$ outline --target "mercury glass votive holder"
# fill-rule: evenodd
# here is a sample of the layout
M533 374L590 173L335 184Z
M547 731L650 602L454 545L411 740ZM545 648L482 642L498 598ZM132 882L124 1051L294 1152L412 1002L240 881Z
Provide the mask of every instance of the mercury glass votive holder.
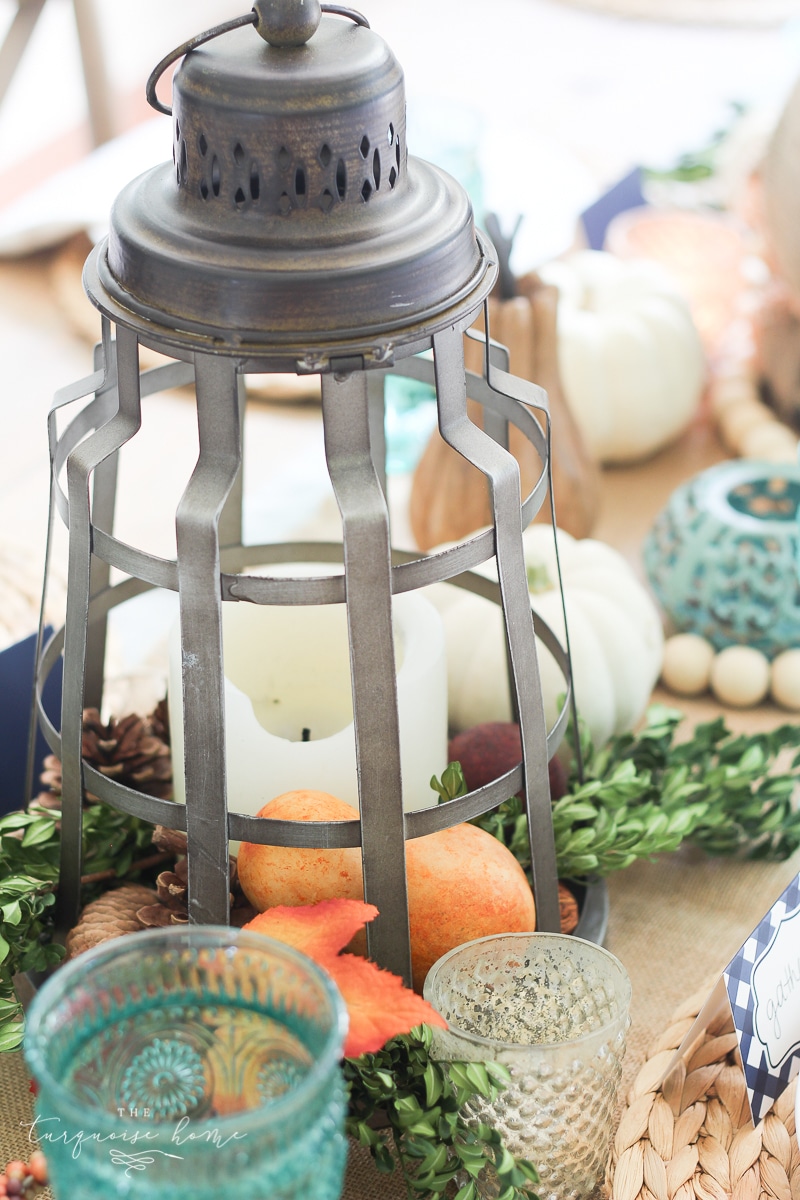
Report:
M143 1200L217 1200L225 1194L244 1200L334 1200L341 1195L346 1154L344 1120L346 1103L340 1064L348 1014L331 979L305 955L259 934L216 926L184 926L128 935L102 945L63 965L42 987L29 1011L24 1053L38 1088L33 1132L47 1157L55 1199L131 1197Z
M439 1061L495 1061L507 1066L512 1080L493 1103L478 1097L469 1103L469 1116L497 1128L510 1152L533 1161L542 1180L536 1190L541 1200L580 1200L591 1195L603 1178L609 1151L629 1018L630 982L623 965L606 950L582 939L553 933L520 933L484 937L455 948L435 963L425 981L424 996L448 1021L448 1030L434 1029L431 1055ZM477 1184L481 1196L491 1198L500 1194L496 1178L486 1171Z

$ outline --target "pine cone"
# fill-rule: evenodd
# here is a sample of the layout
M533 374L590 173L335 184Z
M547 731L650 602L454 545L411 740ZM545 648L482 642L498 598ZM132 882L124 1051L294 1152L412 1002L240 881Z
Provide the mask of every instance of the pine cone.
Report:
M136 916L140 928L156 928L165 927L169 925L188 924L188 912L173 910L159 902L144 906L137 910Z
M150 715L149 719L151 723L153 734L168 745L171 745L169 719L169 708L167 699L163 698L158 703L155 709Z
M97 709L85 709L83 715L82 755L85 761L108 777L145 794L168 799L173 796L171 752L164 736L168 734L166 719L166 704L161 703L149 718L133 714L117 720L112 717L108 724L103 724ZM38 808L51 809L57 807L61 791L61 762L51 754L45 759L40 781L50 790L39 795L34 803ZM97 798L87 791L85 796L86 802L96 802Z
M187 900L187 875L188 871L187 862L185 858L176 862L174 871L161 871L156 881L158 898L160 902L168 908L175 911L186 910Z
M49 812L54 811L61 812L61 793L49 790L42 792L32 800L29 808L31 812L42 811ZM45 771L40 775L41 782L46 782L46 777L50 772L49 764L55 764L58 769L58 779L60 784L61 773L59 760L50 754L44 761ZM60 828L60 822L57 822L57 827Z
M68 934L66 942L67 958L72 958L100 943L142 929L142 925L138 919L137 912L142 906L153 901L157 894L151 889L138 884L126 884L119 888L105 892L98 898L84 907L76 925Z
M153 833L153 843L160 851L172 853L176 856L185 856L187 851L187 836L184 831L171 829L160 825L155 825Z
M157 901L138 909L137 916L143 926L154 927L186 923L188 919L187 896L187 886L186 833L156 825L152 841L157 848L184 856L177 858L173 869L161 872L157 879ZM245 897L239 882L236 856L231 856L229 861L230 881L231 925L240 927L255 916L255 911Z

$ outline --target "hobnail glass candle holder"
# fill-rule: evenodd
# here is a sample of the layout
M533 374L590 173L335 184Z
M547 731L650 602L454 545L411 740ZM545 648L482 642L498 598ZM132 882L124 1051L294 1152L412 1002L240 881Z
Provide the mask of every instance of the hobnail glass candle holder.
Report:
M184 926L128 935L95 948L63 966L45 983L29 1010L24 1053L38 1087L34 1130L47 1157L55 1196L97 1198L137 1196L137 1200L212 1200L234 1192L238 1200L335 1200L341 1193L346 1151L344 1132L345 1099L340 1064L348 1017L332 981L311 960L287 946L257 934L213 926Z
M441 1061L496 1061L508 1067L512 1082L492 1103L477 1096L469 1105L470 1116L497 1128L510 1152L534 1162L542 1180L536 1190L541 1200L579 1200L590 1195L603 1177L608 1155L629 1018L630 982L623 965L605 949L576 937L545 933L488 936L462 945L441 958L428 973L423 994L448 1021L448 1030L434 1029L431 1055ZM497 1179L486 1173L477 1186L482 1197L498 1196Z

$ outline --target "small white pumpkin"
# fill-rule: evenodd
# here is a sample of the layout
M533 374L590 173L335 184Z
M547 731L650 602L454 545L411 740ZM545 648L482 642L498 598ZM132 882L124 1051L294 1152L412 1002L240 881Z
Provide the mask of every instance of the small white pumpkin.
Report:
M602 251L582 251L543 267L540 277L559 288L559 320L558 351L559 367L569 407L590 452L602 463L623 463L644 459L673 440L687 427L698 406L706 375L704 352L687 302L658 264L643 260L622 260Z
M577 540L559 530L558 541L568 619L576 703L597 747L605 743L611 735L631 729L644 713L661 668L663 645L662 625L655 605L622 556L606 544L592 539ZM443 614L448 662L449 723L458 732L484 722L510 721L511 714L501 607L465 590L442 584L430 589L431 598ZM557 578L553 533L549 527L533 525L523 533L526 565L533 583L532 605L564 645L564 624ZM565 690L563 675L549 651L539 642L538 647L546 718L549 728L558 713L558 700ZM488 576L497 578L493 560L480 569Z

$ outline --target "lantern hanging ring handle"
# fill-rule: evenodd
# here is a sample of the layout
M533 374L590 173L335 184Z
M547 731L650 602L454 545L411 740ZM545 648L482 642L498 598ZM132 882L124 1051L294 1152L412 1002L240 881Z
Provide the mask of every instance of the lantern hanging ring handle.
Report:
M248 13L220 24L187 40L161 60L150 74L146 86L146 97L149 104L157 111L168 116L172 116L172 108L162 103L157 97L156 88L159 81L166 69L179 59L200 46L226 33L249 24L256 25L263 23L262 15L258 10L258 0L255 8ZM368 19L357 11L341 5L321 3L318 12L346 17L352 20L355 24L366 28L370 28ZM313 29L308 34L308 38L313 33ZM296 42L288 44L300 44Z
M249 13L218 25L189 39L163 58L152 71L146 85L146 97L149 104L157 111L168 116L172 116L172 108L162 103L156 95L156 86L164 71L181 57L209 41L236 28L256 23L257 16L254 10Z

